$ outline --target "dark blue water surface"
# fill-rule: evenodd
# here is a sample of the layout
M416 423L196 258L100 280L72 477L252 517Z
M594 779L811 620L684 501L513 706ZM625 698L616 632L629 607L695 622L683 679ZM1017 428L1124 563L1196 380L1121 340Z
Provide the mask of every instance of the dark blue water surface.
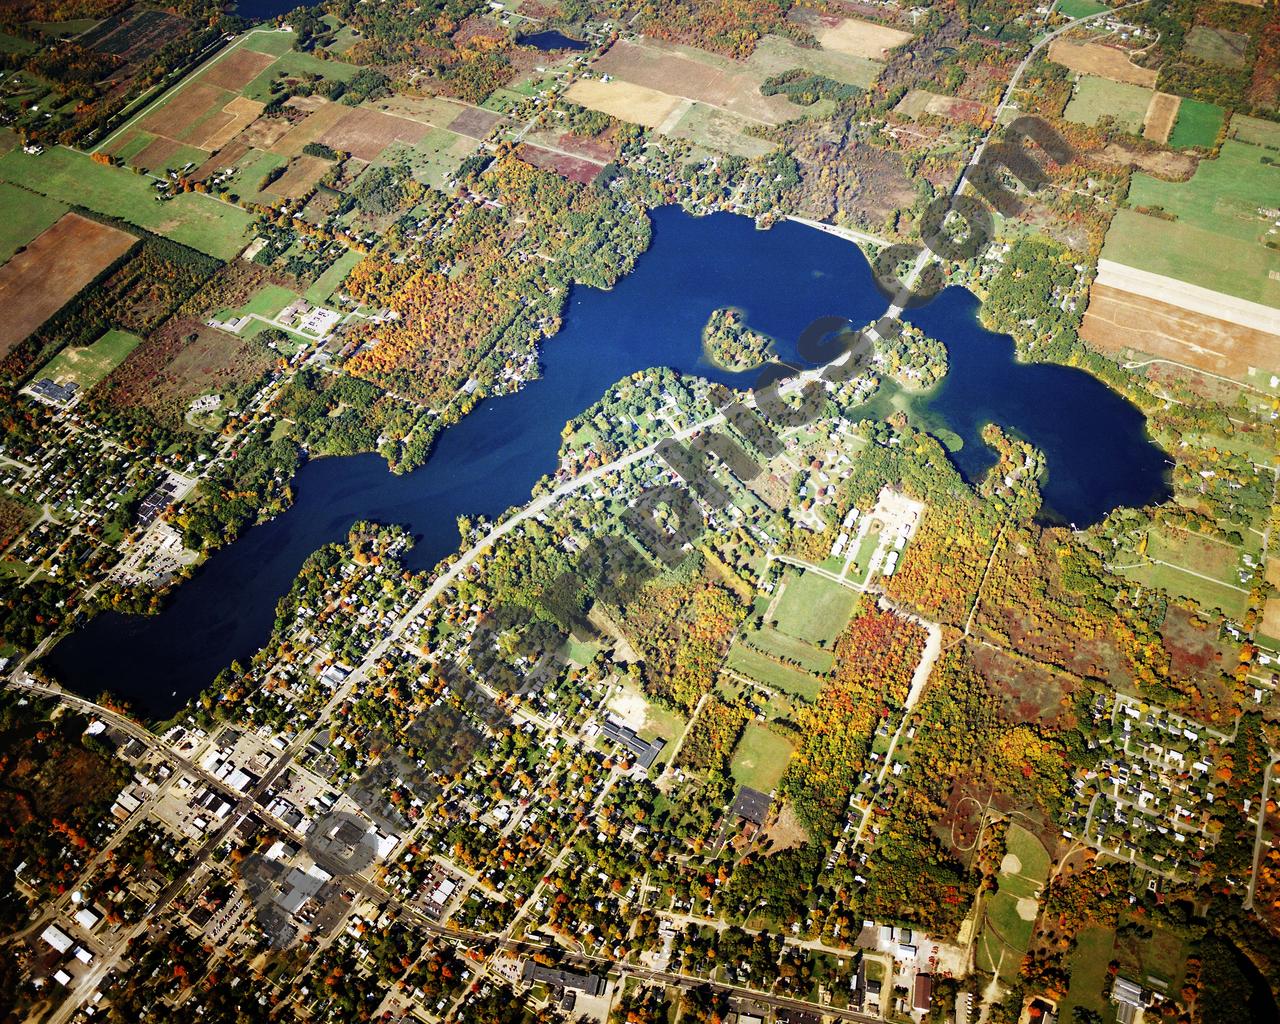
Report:
M544 51L568 50L579 51L585 50L589 46L586 42L574 39L554 30L547 30L518 37L517 42L521 45L531 46Z
M235 0L235 13L246 19L256 23L270 20L301 7L315 7L321 0Z
M560 332L542 349L543 377L515 395L489 400L441 436L427 464L412 474L394 476L378 455L317 459L303 466L296 477L294 506L212 556L193 579L180 585L157 617L102 614L62 641L45 661L55 677L90 696L109 689L159 717L170 714L234 658L248 658L269 637L276 602L286 592L305 558L323 544L342 539L357 518L403 524L420 538L408 560L413 569L427 569L458 547L457 515L495 515L527 501L534 482L555 469L562 425L599 399L611 384L640 369L662 365L746 388L754 375L721 373L701 360L701 331L712 309L730 305L743 308L752 326L776 338L783 359L793 352L796 336L818 315L840 315L860 326L885 312L860 250L839 238L788 221L761 233L748 218L725 214L696 219L672 207L654 212L652 247L611 291L573 287ZM952 288L909 317L948 346L951 370L940 387L919 405L926 422L937 421L962 438L955 462L973 480L994 461L978 435L985 422L995 421L1045 450L1049 469L1044 501L1069 522L1092 523L1118 505L1139 505L1166 497L1163 456L1146 438L1143 418L1133 406L1084 372L1058 366L1017 364L1010 339L979 328L971 294Z

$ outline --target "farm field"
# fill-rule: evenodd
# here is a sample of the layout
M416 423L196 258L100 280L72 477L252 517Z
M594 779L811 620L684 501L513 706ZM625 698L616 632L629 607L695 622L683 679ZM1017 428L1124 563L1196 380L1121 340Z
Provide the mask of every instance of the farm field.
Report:
M142 339L133 334L118 330L110 330L89 346L65 348L35 375L36 379L47 377L61 383L73 381L77 383L82 393L88 391L123 361Z
M816 49L803 48L779 36L767 35L761 38L745 65L763 79L797 68L827 77L842 83L866 88L873 84L884 66L881 60L858 56L822 48Z
M1169 145L1179 148L1197 147L1212 148L1223 123L1224 113L1223 109L1215 105L1189 99L1182 99L1174 127L1168 138Z
M782 665L743 643L735 643L730 649L726 662L727 668L767 686L811 701L816 700L822 684L820 679L792 666Z
M791 18L811 31L823 49L855 57L880 61L886 60L890 51L910 40L911 33L855 18L846 18L800 9Z
M97 164L85 154L57 147L34 159L16 150L0 157L0 180L20 185L57 201L81 206L118 218L221 259L231 259L246 245L252 217L248 212L205 195L185 194L163 203L157 201L149 181L124 169Z
M675 137L687 139L697 145L731 154L749 158L761 156L769 152L773 145L769 141L748 135L745 130L750 123L736 115L694 102L679 119L669 134Z
M1151 89L1083 74L1077 81L1071 101L1067 105L1064 115L1068 120L1093 126L1105 117L1110 117L1120 127L1132 134L1141 134L1153 93Z
M1239 141L1261 146L1280 147L1280 124L1238 114L1233 114L1230 125L1230 136Z
M1177 219L1171 220L1120 209L1107 235L1102 258L1273 307L1280 306L1280 253L1262 244L1271 222L1260 213L1280 192L1280 166L1263 163L1267 150L1246 143L1230 141L1224 143L1216 160L1202 160L1190 182L1166 182L1141 172L1133 177L1128 200L1132 208L1158 208Z
M792 752L792 744L756 721L747 724L733 754L730 773L738 784L769 794L780 782Z
M1155 85L1158 75L1155 70L1145 69L1132 64L1125 52L1116 47L1095 43L1078 43L1059 37L1050 44L1049 59L1081 74L1094 75L1109 79L1114 82L1150 88Z
M831 644L847 624L857 601L858 594L850 589L813 572L790 572L786 579L786 588L774 612L779 630L799 639L818 644Z
M7 354L13 346L25 338L103 271L132 248L138 238L126 232L73 213L66 213L0 269L0 307L6 312L0 327L0 356Z
M1180 97L1160 92L1153 95L1144 120L1143 129L1143 138L1162 144L1166 143L1177 117L1181 102Z
M619 119L651 128L659 128L682 103L680 98L657 90L622 81L603 82L599 79L580 79L572 84L565 95L569 100L582 106L608 114Z
M68 210L64 204L16 187L7 183L0 183L0 262L7 260L19 249L57 221Z

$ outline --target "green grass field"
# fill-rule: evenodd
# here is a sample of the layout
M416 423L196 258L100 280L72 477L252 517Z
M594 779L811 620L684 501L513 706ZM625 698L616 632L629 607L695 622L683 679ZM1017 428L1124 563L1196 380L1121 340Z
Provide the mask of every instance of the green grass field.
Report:
M110 167L94 162L87 155L60 147L51 147L40 157L30 157L17 150L0 157L0 180L18 184L62 203L80 205L100 213L113 216L219 258L230 259L247 243L253 218L248 212L205 195L185 194L167 202L157 202L150 179L117 167Z
M73 380L78 383L81 391L88 391L124 360L129 353L141 343L142 339L130 333L111 329L89 346L64 348L35 375L36 379L46 377L62 382Z
M1041 885L1046 881L1051 863L1049 855L1038 838L1020 825L1014 824L1009 827L1006 837L1006 850L1018 858L1021 865L1019 874Z
M728 668L772 688L812 701L816 699L822 685L821 680L798 669L778 664L759 652L741 643L735 643L730 649L726 663Z
M788 741L757 722L749 722L734 752L731 764L731 774L737 783L766 793L772 791L779 783L785 770L793 749Z
M1238 619L1243 615L1247 605L1248 594L1222 584L1206 580L1168 565L1149 564L1122 570L1121 574L1146 586L1161 589L1173 596L1188 597L1207 609L1218 608L1229 617Z
M293 43L296 37L294 33L271 30L255 30L250 32L240 45L257 52L278 56L292 51Z
M228 181L228 187L231 193L251 199L257 199L265 194L259 191L258 186L268 172L286 164L285 158L266 151L251 150L237 162L235 172ZM275 201L275 196L269 196L268 201Z
M36 44L28 40L0 32L0 53L11 54L27 54L36 48Z
M1210 149L1214 145L1225 115L1222 107L1183 97L1180 105L1176 121L1168 141L1170 146L1181 148L1197 146Z
M786 580L786 588L774 613L778 629L794 637L816 644L831 644L846 626L857 602L858 593L817 573L789 571Z
M1108 10L1108 6L1098 0L1060 0L1055 9L1068 18L1075 19L1099 13Z
M1107 235L1103 258L1271 306L1280 306L1280 251L1268 248L1263 241L1271 224L1259 211L1274 204L1274 197L1280 194L1280 165L1263 163L1263 157L1275 158L1269 150L1243 142L1227 140L1216 159L1201 161L1195 175L1187 182L1165 182L1144 173L1134 174L1127 202L1133 207L1158 208L1177 218L1173 221L1127 209L1119 210Z
M6 261L20 248L24 246L59 219L67 209L66 205L0 181L0 262Z
M1061 1020L1072 1021L1074 1007L1081 1007L1099 1014L1106 1014L1110 1005L1102 996L1115 941L1115 931L1110 928L1097 926L1081 929L1076 938L1076 946L1070 957L1069 964L1070 981L1066 997L1060 1005Z
M884 65L879 61L819 48L812 49L800 47L780 36L767 35L760 39L747 63L749 69L764 79L798 68L847 84L868 88L874 83Z
M296 293L282 286L267 284L246 303L234 312L237 315L255 314L269 318L274 316L297 297Z
M1065 119L1082 124L1095 125L1104 117L1109 117L1124 130L1132 134L1140 134L1153 90L1130 84L1120 83L1089 75L1082 75L1077 82L1073 95L1064 112Z
M794 661L801 669L818 674L825 674L831 671L835 659L829 651L822 650L804 641L783 633L766 624L762 629L749 632L742 638L752 646L774 655Z
M353 250L350 250L335 261L315 282L306 292L304 297L314 305L326 305L334 291L338 289L349 273L363 258L361 254Z
M284 53L242 90L242 94L250 99L267 102L272 98L271 83L286 76L302 77L316 74L326 80L348 82L363 70L360 66L334 60L323 60L307 54L289 50ZM255 42L254 49L258 48Z
M1241 114L1233 114L1230 127L1232 137L1240 141L1262 146L1280 149L1280 124L1246 116Z

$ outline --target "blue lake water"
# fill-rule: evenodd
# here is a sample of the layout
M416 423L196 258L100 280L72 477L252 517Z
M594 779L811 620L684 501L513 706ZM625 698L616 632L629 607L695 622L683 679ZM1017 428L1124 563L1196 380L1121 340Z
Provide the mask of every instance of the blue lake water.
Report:
M547 30L518 37L517 42L522 45L531 46L544 51L568 50L579 51L585 50L589 46L586 42L569 37L558 31L552 30Z
M237 0L234 4L235 13L252 22L268 21L301 7L315 7L321 0Z
M838 238L788 221L761 233L748 218L725 214L696 219L673 207L655 211L653 244L633 271L608 292L578 286L571 291L562 329L542 350L543 377L514 395L487 401L440 437L425 467L397 477L376 454L313 460L295 477L295 505L212 556L194 578L178 587L157 617L102 614L59 643L44 663L60 681L92 697L107 688L158 717L170 714L234 658L247 659L269 636L275 608L309 553L341 538L358 518L403 524L419 537L408 561L413 569L426 569L458 547L457 515L496 515L527 500L534 482L555 469L563 423L597 401L610 385L637 370L662 365L746 388L755 375L722 373L701 360L701 331L712 309L730 305L743 308L752 326L778 339L779 354L787 359L800 332L819 315L841 315L859 326L883 314L885 306L859 249ZM963 440L954 461L973 480L994 461L978 434L988 420L1009 428L1044 450L1050 470L1043 489L1046 505L1067 522L1092 523L1118 505L1140 505L1168 497L1163 453L1148 441L1140 412L1089 374L1069 368L1015 363L1011 339L981 329L971 294L951 288L909 318L947 344L951 369L941 386L918 403L923 420L944 425Z

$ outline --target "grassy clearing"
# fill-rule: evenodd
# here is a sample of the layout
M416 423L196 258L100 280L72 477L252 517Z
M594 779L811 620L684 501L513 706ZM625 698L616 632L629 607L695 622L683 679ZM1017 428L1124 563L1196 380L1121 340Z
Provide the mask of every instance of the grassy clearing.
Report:
M749 722L734 752L731 764L731 774L737 783L766 793L770 792L779 784L793 750L789 741L756 722Z
M791 573L787 577L785 590L775 611L777 628L794 637L817 644L830 644L846 626L856 604L858 595L853 590L813 572Z
M1238 114L1233 114L1231 122L1231 135L1237 140L1261 146L1280 148L1280 124Z
M361 254L353 250L349 250L335 261L315 282L305 293L304 297L314 305L325 305L351 271L363 258Z
M766 78L797 68L846 84L867 88L873 84L884 65L876 60L819 48L815 49L802 48L779 36L767 35L760 39L747 64L749 69Z
M1168 140L1170 145L1177 148L1197 147L1210 148L1214 145L1224 117L1224 112L1221 107L1195 100L1184 98L1181 103L1176 122Z
M1122 574L1147 586L1161 589L1172 595L1188 597L1206 609L1219 608L1226 616L1237 619L1242 617L1247 606L1247 594L1220 583L1202 579L1178 568L1168 565L1147 564L1123 570Z
M1076 937L1076 944L1069 961L1070 982L1067 994L1060 1007L1061 1020L1072 1020L1075 1007L1081 1007L1099 1014L1106 1013L1108 1005L1102 994L1115 942L1115 933L1113 929L1099 926L1082 929Z
M24 246L56 221L68 209L64 204L4 183L0 183L0 262L6 261L20 248Z
M256 30L249 33L241 45L248 49L258 52L276 56L281 56L292 51L293 43L296 37L293 32L282 32L271 30Z
M726 663L727 667L764 685L812 701L816 700L822 684L818 678L793 667L779 664L758 651L741 643L735 643L730 649Z
M68 205L78 205L123 220L224 260L233 258L247 242L252 218L248 212L205 195L185 194L163 203L157 201L150 180L125 170L96 163L85 154L54 146L38 157L29 157L19 150L0 156L0 180L16 184Z
M1096 76L1082 75L1077 82L1072 98L1063 114L1067 120L1095 126L1103 117L1108 117L1130 134L1140 134L1153 90L1130 84L1115 82Z
M129 353L141 343L142 339L132 333L111 329L89 346L64 348L35 375L36 379L47 377L60 382L75 381L82 391L88 391L124 360Z

